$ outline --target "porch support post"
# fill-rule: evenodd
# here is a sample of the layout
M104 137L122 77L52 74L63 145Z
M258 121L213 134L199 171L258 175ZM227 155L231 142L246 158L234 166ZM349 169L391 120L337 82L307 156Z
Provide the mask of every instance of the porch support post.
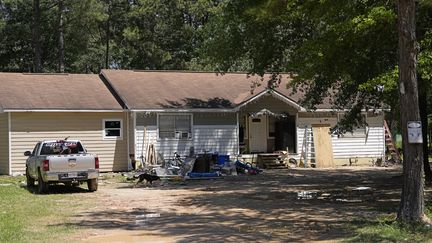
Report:
M297 154L299 153L298 138L298 122L299 114L297 111L295 121L295 152L294 150L295 154ZM287 153L289 153L288 150Z
M239 142L240 144L239 131L239 113L237 110L236 115L236 123L237 121L236 131L237 135L236 133L237 145L237 155L241 154L240 153L240 146Z
M137 132L136 128L137 112L135 111L133 111L133 129L134 133L133 138L133 145L134 157L135 155L134 159L136 160L137 158L137 154L136 156L137 151L136 147L137 143L137 139L136 136Z
M127 143L127 155L128 171L132 170L132 162L130 156L130 119L131 113L127 112L126 113L126 125Z
M11 112L8 112L8 157L9 171L9 175L12 175L12 141L12 137L11 120Z

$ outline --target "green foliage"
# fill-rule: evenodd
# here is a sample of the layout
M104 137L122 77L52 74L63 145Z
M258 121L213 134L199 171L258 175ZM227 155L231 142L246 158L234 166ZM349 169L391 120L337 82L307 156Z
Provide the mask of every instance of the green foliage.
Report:
M160 0L156 1L142 0L129 1L119 0L85 0L81 1L63 0L65 8L64 15L64 27L65 59L66 72L77 73L97 73L103 68L142 69L187 69L198 55L196 50L202 41L201 30L219 4L219 0L196 0L192 1L182 0ZM6 0L0 2L0 59L0 71L28 72L33 70L32 63L33 59L32 34L33 16L32 1L18 1ZM39 23L41 35L42 57L43 72L57 72L59 51L59 12L56 1L40 0L41 10L41 19Z
M296 73L292 86L296 89L306 93L302 105L311 109L323 101L323 97L328 96L336 109L348 109L353 112L381 108L383 102L392 108L397 107L397 61L396 6L394 1L380 1L358 0L351 1L273 0L158 0L154 1L146 0L85 0L81 1L63 0L66 9L64 13L65 59L66 72L77 73L97 73L103 68L142 69L182 69L226 72L231 71L245 71L249 73L262 75L267 72L275 74L268 82L270 86L278 83L278 72ZM22 0L2 0L0 7L0 71L28 72L33 70L32 25L32 2ZM56 72L58 64L58 12L57 1L41 0L41 23L42 66L45 72ZM418 5L418 36L420 44L419 63L419 77L427 81L432 78L432 36L429 24L432 20L432 5L429 0L421 0ZM384 86L384 92L378 92L376 86ZM352 114L345 117L356 117Z
M421 49L422 50L419 55L418 60L418 71L421 78L425 80L432 80L432 31L427 31L425 34L424 38L422 39L420 43Z
M27 71L31 69L32 57L31 40L31 32L29 19L31 19L31 4L29 1L21 0L18 1L8 0L6 1L0 1L0 69L7 71Z
M362 0L348 1L311 1L287 0L283 1L263 0L248 0L246 1L228 1L220 6L219 12L206 26L204 33L206 37L201 49L199 61L205 66L221 71L246 71L250 73L262 75L267 72L275 73L286 72L295 73L294 88L305 93L305 97L302 102L303 106L312 109L322 102L324 97L329 97L335 109L348 109L350 114L346 118L360 118L355 113L364 110L373 110L384 107L393 108L390 117L395 117L398 112L397 69L398 49L396 2L383 0L375 1ZM432 4L428 0L419 1L418 14L418 36L421 47L419 55L419 77L425 80L430 80L432 63L430 28ZM354 126L361 124L361 120L351 121ZM347 121L344 131L352 129ZM427 89L431 82L426 82L428 87L422 85L421 90ZM382 92L376 87L385 87Z
M286 66L286 60L285 55L292 42L296 41L296 31L302 26L294 26L292 21L285 21L286 18L290 19L291 17L283 7L284 1L263 1L250 0L246 1L229 1L220 5L219 11L209 22L205 27L204 36L206 37L200 52L208 64L213 64L215 70L224 71L247 71L263 75L265 72L272 71L277 72L282 68Z

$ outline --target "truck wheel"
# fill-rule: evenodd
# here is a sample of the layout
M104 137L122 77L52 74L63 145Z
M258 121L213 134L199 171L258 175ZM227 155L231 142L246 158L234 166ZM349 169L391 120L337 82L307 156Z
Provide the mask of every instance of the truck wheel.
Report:
M38 172L38 193L40 194L44 194L48 193L49 189L49 184L43 181L42 176L40 170Z
M91 192L97 191L98 187L98 180L96 177L95 179L91 179L87 180L88 190Z
M26 180L27 186L28 188L33 187L34 187L35 183L35 180L31 177L29 173L28 168L26 168Z

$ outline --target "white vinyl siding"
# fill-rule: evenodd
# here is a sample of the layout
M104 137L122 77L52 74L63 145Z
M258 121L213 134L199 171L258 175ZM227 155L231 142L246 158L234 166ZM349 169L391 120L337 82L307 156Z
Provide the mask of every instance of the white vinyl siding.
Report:
M354 136L350 134L346 136L332 136L334 156L336 159L340 158L363 157L376 158L384 156L385 148L383 117L381 116L377 116L375 117L367 117L366 120L368 124L368 127L359 129L356 131L354 131Z
M190 140L159 140L157 134L157 126L147 126L145 130L146 134L144 141L144 148L142 142L144 126L137 126L135 131L136 159L139 159L141 155L141 151L143 151L143 155L145 156L149 144L154 144L157 153L161 153L166 158L172 157L174 152L178 152L182 156L188 156L192 148L195 153L201 153L204 151L217 152L221 154L233 154L237 153L238 147L238 143L237 126L233 125L195 125L192 132L194 137Z
M332 135L333 154L335 159L350 158L356 157L361 158L375 158L382 157L384 154L385 148L383 120L383 116L377 116L373 117L367 117L368 127L354 130L353 134L348 134L339 136L335 135ZM306 125L308 126L309 134L312 132L311 125L314 124L330 124L330 126L334 126L337 121L337 117L328 117L324 116L320 117L302 117L300 114L297 123L297 134L298 138L297 143L298 148L297 150L298 154L297 158L299 158L302 151L302 148ZM308 153L308 157L313 156L312 148L309 145Z
M34 112L19 112L11 114L11 138L12 172L25 172L25 163L26 157L22 154L28 150L32 150L37 142L43 140L52 140L63 139L67 137L72 140L81 140L85 148L91 153L95 154L100 158L100 171L120 171L127 170L127 163L128 159L127 148L127 139L119 140L112 139L108 140L103 140L103 126L101 121L104 119L120 119L125 120L126 113L106 113L102 112L98 113L78 112L42 112L38 113ZM127 134L123 126L122 134Z
M214 125L210 126L194 126L194 147L196 152L211 151L218 152L222 154L233 154L237 153L238 149L238 143L237 126L229 125Z
M381 127L369 127L366 137L342 137L332 136L334 158L339 159L337 158L366 157L382 157L384 154L384 129Z
M3 174L9 174L9 134L8 113L0 113L0 175Z

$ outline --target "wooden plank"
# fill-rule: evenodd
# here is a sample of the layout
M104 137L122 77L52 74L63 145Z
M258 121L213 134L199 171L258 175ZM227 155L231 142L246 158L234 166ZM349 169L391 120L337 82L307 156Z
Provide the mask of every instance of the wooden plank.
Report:
M315 154L316 166L318 168L323 168L334 167L333 154L332 142L329 131L330 127L330 124L313 124L312 127L313 131L314 143Z

